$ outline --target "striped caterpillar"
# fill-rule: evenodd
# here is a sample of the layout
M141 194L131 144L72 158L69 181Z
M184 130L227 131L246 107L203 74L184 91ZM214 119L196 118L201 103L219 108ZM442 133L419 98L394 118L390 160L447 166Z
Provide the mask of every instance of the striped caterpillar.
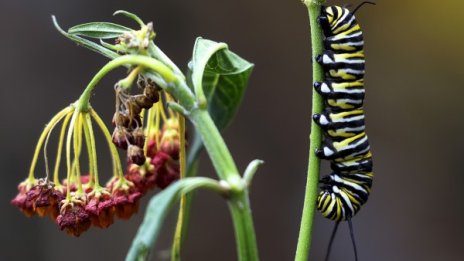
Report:
M330 241L326 257L328 261L332 243L340 221L348 221L356 261L357 259L357 252L353 234L351 219L360 210L361 206L367 202L372 184L373 172L372 156L368 139L365 130L365 119L363 110L365 61L363 48L364 44L362 31L353 14L364 4L372 2L363 2L352 12L345 8L337 6L322 7L321 15L317 18L325 37L324 42L325 51L314 58L323 67L325 74L324 82L315 82L314 87L324 100L325 108L322 112L313 115L313 120L323 130L324 138L321 148L316 150L316 155L321 159L330 160L332 173L323 177L320 181L321 189L317 201L317 207L323 216L336 222Z

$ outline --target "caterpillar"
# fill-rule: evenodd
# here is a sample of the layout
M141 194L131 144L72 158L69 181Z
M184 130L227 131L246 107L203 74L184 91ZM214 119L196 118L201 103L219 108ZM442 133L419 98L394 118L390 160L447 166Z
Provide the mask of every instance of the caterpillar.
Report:
M323 216L336 222L328 247L326 258L328 260L333 240L340 222L348 221L356 261L358 258L351 220L367 201L372 187L373 171L373 163L368 138L365 132L365 119L363 105L365 94L364 85L365 63L363 34L354 14L363 4L373 2L363 2L351 13L347 8L336 6L322 7L318 20L324 36L324 50L322 54L316 55L315 59L323 68L325 75L324 81L314 83L314 88L324 100L325 108L321 113L314 113L313 118L314 122L323 130L324 138L321 147L314 152L321 159L329 160L332 173L320 179L320 185L321 191L318 196L316 206Z

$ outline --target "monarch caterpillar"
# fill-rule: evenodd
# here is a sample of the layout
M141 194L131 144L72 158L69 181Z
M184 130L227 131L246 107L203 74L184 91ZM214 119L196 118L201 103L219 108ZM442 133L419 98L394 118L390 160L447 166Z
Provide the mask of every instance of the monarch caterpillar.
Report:
M336 222L329 244L326 260L328 260L332 243L340 221L348 220L356 260L358 260L351 220L367 201L369 196L373 177L373 165L368 138L365 132L365 119L363 110L365 61L364 54L364 40L360 25L356 21L354 14L363 4L373 2L363 2L351 13L347 8L336 6L322 7L318 21L325 37L324 42L325 51L314 58L321 65L325 73L325 80L321 82L315 82L314 87L324 100L326 107L322 112L313 115L314 122L323 130L324 138L322 145L315 153L319 158L332 161L330 165L333 172L320 179L321 189L317 201L317 208L323 216Z

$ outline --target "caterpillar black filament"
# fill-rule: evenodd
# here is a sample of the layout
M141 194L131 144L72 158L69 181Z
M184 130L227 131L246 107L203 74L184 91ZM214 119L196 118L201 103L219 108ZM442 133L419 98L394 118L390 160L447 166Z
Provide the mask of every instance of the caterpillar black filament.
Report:
M348 220L357 261L357 253L352 230L351 218L355 216L363 204L367 202L372 184L373 172L372 156L368 139L365 130L365 120L363 106L364 94L364 72L365 67L363 34L360 27L355 18L354 13L362 4L371 2L364 2L352 12L345 8L337 6L322 7L321 14L318 19L325 37L324 41L325 51L321 54L316 56L316 60L323 67L325 74L324 82L315 82L314 89L323 97L326 107L323 112L313 115L313 119L324 132L324 140L321 148L317 149L316 154L319 158L331 161L332 173L323 177L320 181L321 191L317 200L317 207L323 216L335 221L336 225L330 241L326 261L328 259L332 242L340 221Z

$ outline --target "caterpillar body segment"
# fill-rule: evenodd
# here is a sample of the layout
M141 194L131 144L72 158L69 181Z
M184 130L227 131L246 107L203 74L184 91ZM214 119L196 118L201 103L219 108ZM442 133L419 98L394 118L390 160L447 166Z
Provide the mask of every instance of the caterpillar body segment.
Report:
M344 53L338 54L332 51L326 51L321 55L316 55L316 61L321 64L325 71L327 76L331 78L335 81L354 81L362 79L364 76L365 70L365 66L364 53L361 51L353 53Z
M336 82L327 81L321 82L315 82L314 85L315 90L325 99L344 99L359 100L363 101L365 95L364 84L364 80L357 80L359 81Z
M368 153L370 149L369 141L365 132L364 132L352 137L344 139L340 141L335 141L331 139L324 139L322 148L316 150L316 154L319 158L329 160L349 160L361 155Z
M354 27L350 30L336 36L326 37L324 43L325 49L336 50L334 51L355 52L363 50L364 44L363 35L359 27Z
M361 108L363 104L363 100L359 99L339 98L341 99L328 99L324 102L330 107L331 107L336 110L351 110L359 108Z
M355 174L347 175L333 173L321 179L322 189L318 197L317 207L324 217L337 221L349 220L358 212L362 205L367 202L372 184L372 173Z
M362 109L347 111L335 112L330 109L325 109L322 113L313 115L313 119L326 133L329 136L336 139L344 138L348 138L364 132L365 128L364 121L364 112Z
M336 172L344 174L350 174L358 172L372 172L373 170L372 154L369 151L368 153L355 157L349 160L338 160L340 161L335 160L331 162L331 169Z

